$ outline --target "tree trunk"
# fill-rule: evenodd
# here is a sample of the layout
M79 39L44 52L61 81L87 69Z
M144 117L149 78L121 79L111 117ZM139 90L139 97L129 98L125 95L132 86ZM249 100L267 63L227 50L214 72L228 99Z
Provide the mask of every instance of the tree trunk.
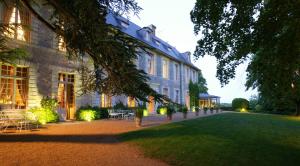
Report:
M300 102L299 100L296 104L296 116L300 116Z
M168 114L167 117L168 120L171 121L172 121L172 114Z

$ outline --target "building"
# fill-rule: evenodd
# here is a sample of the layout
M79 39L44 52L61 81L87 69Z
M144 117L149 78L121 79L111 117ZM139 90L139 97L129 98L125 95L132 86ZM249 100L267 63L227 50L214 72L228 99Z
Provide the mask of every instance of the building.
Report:
M13 39L8 42L9 45L19 47L25 47L32 56L26 60L20 60L15 67L0 61L0 103L1 109L25 110L33 107L40 106L40 100L45 96L57 97L59 104L59 109L61 113L65 112L66 119L74 119L76 110L80 107L86 105L105 107L110 107L119 101L129 106L136 106L137 103L131 98L126 96L110 96L107 94L97 94L97 93L81 96L79 92L81 84L79 74L76 70L78 66L77 62L70 61L65 57L66 51L63 39L56 36L56 34L49 29L29 12L25 11L21 11L16 7L8 8L0 4L0 21L12 24L9 29L10 33L5 34L7 37ZM160 93L167 95L173 100L178 103L189 105L188 84L190 80L195 81L197 80L199 69L191 63L190 52L180 53L172 46L160 39L155 34L156 27L152 25L142 28L131 22L121 17L112 15L108 15L107 22L118 28L125 33L137 39L154 48L151 54L140 54L136 65L141 69L148 73L151 79L149 83L153 89ZM150 96L149 98L151 102L148 105L149 112L154 112L156 106ZM30 31L21 26L15 27L14 22L32 27ZM47 9L41 7L39 13L47 15Z

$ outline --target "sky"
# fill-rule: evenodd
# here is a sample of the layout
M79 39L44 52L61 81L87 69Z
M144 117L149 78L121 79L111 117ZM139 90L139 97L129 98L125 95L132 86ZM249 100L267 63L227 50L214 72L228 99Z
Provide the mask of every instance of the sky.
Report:
M137 16L130 16L130 20L135 23L142 27L152 24L157 27L155 35L167 42L181 52L191 51L189 52L193 53L196 47L197 43L201 36L195 36L193 29L193 24L190 20L190 12L193 8L195 4L196 0L136 0L143 9ZM217 95L221 97L221 103L231 103L232 99L239 97L249 99L251 95L257 94L256 90L250 90L246 91L246 87L244 85L246 81L246 73L247 63L239 66L236 70L236 78L230 81L230 83L222 87L219 81L216 77L216 67L217 63L214 57L208 55L204 57L197 60L198 61L193 60L193 62L196 66L202 70L203 75L207 81L208 89L209 94Z

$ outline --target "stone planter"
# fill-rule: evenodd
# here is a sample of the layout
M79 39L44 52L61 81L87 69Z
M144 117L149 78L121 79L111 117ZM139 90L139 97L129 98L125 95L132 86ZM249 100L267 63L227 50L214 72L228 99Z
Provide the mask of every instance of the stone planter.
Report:
M187 119L187 113L183 113L183 118L186 119Z
M135 120L136 127L141 127L142 122L142 118L138 117L136 117Z

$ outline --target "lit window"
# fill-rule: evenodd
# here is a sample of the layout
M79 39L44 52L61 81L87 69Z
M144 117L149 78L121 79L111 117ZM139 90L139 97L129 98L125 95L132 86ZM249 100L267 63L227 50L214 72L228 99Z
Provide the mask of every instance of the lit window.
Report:
M18 8L14 7L13 8L7 7L6 9L5 7L4 22L9 24L8 28L7 29L4 33L7 37L23 41L29 41L29 39L30 35L29 30L25 30L24 26L28 26L30 21L30 16L29 12L20 11Z
M0 105L5 108L12 109L26 109L27 104L28 92L28 68L24 67L16 67L8 65L1 65L1 69L0 90Z
M104 108L111 107L112 105L112 100L111 96L104 94L102 94L101 97L101 107Z
M175 102L178 103L179 103L179 98L180 98L179 94L179 90L175 90Z
M136 102L134 98L132 97L128 97L128 104L127 102L128 106L129 107L136 107Z
M60 108L65 108L74 109L75 107L75 97L74 88L75 76L74 74L60 73L58 75L58 95L57 97ZM69 117L69 114L68 115Z
M154 66L155 62L154 59L154 55L150 54L149 55L147 59L147 73L150 74L154 75Z
M61 36L59 36L58 39L58 47L59 51L66 51L66 44L64 38Z
M179 80L179 65L177 64L173 65L175 66L175 80Z
M162 62L162 66L163 72L162 70L163 74L163 78L169 79L168 78L168 63L167 59L163 59Z
M163 88L163 95L168 96L169 96L169 93L168 88Z

